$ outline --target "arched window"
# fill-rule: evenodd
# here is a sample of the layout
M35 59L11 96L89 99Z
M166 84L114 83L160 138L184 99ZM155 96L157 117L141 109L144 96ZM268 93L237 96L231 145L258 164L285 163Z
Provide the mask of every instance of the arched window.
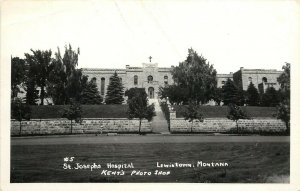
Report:
M122 84L122 78L118 78L120 79L120 83Z
M153 81L153 76L149 75L148 78L148 83Z
M262 81L266 83L267 82L267 78L265 76L264 78L263 76Z
M101 79L101 91L100 91L102 96L103 94L104 96L105 91L104 93L105 89L105 79L103 76Z
M166 74L164 77L164 84L167 85L168 83L168 76Z
M134 77L134 85L137 85L138 83L138 76L136 74Z
M248 80L248 84L251 84L252 82L252 77L249 77Z
M97 81L96 77L94 77L90 80L96 82Z
M109 78L108 85L112 83L111 82L113 78L112 76L110 77Z

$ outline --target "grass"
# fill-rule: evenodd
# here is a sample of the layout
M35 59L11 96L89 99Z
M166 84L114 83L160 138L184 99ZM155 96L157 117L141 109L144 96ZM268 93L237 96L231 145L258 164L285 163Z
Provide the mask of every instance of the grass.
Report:
M85 118L127 118L128 116L126 112L128 107L127 105L82 105L82 117ZM31 118L34 119L46 119L57 118L61 118L64 108L68 108L70 106L64 105L45 105L43 106L31 106Z
M289 182L290 167L289 158L290 160L289 143L235 143L232 142L228 143L146 143L136 144L132 143L120 144L81 144L59 145L15 145L11 147L11 183L32 182L138 182L194 182L217 183L253 183L276 182ZM197 161L210 162L226 162L230 165L226 167L204 168L206 167L190 168L163 168L164 171L170 170L170 176L130 176L131 169L125 169L125 176L107 176L101 175L101 170L63 170L63 158L68 157L75 156L75 162L84 163L98 163L105 167L106 162L121 163L133 163L135 168L134 170L153 171L157 169L156 162L165 163L173 162L188 163L197 163Z
M244 107L240 107L252 118L274 118L274 116L273 116L276 112L276 107L261 107L251 106L248 106ZM226 106L200 106L200 109L204 115L204 118L226 118L228 114L228 107ZM176 117L179 118L183 118L183 114L184 112L185 106L181 105L175 105L173 106L176 112Z

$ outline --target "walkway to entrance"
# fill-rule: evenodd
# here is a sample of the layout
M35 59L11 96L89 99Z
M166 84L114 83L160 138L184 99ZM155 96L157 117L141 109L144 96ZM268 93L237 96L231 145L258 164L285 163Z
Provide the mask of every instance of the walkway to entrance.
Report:
M150 104L154 103L156 115L153 119L152 124L151 124L153 132L156 133L168 134L169 133L168 126L167 122L161 109L159 104L158 99L149 99L149 104Z

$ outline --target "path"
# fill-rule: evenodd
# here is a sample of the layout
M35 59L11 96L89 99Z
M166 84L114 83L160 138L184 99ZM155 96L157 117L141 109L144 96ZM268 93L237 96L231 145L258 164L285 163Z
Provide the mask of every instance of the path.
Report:
M200 143L237 142L239 143L244 142L260 143L261 142L290 142L290 136L216 136L196 135L192 136L186 135L149 135L143 136L135 135L107 136L84 135L82 136L54 136L32 137L11 137L11 146L18 145L56 145L79 144L115 144L138 143L196 143Z
M161 109L159 104L158 99L149 99L149 104L150 104L154 103L156 115L153 119L151 126L152 126L152 130L154 133L169 134L169 131L167 122Z

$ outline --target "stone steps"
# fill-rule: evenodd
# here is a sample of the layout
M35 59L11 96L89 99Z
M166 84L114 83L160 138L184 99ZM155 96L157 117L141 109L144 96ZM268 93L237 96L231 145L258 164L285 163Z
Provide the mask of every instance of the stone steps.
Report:
M150 104L154 103L156 115L153 119L151 126L154 133L158 133L165 134L169 133L168 126L167 122L161 109L159 104L158 99L149 99L149 104Z

